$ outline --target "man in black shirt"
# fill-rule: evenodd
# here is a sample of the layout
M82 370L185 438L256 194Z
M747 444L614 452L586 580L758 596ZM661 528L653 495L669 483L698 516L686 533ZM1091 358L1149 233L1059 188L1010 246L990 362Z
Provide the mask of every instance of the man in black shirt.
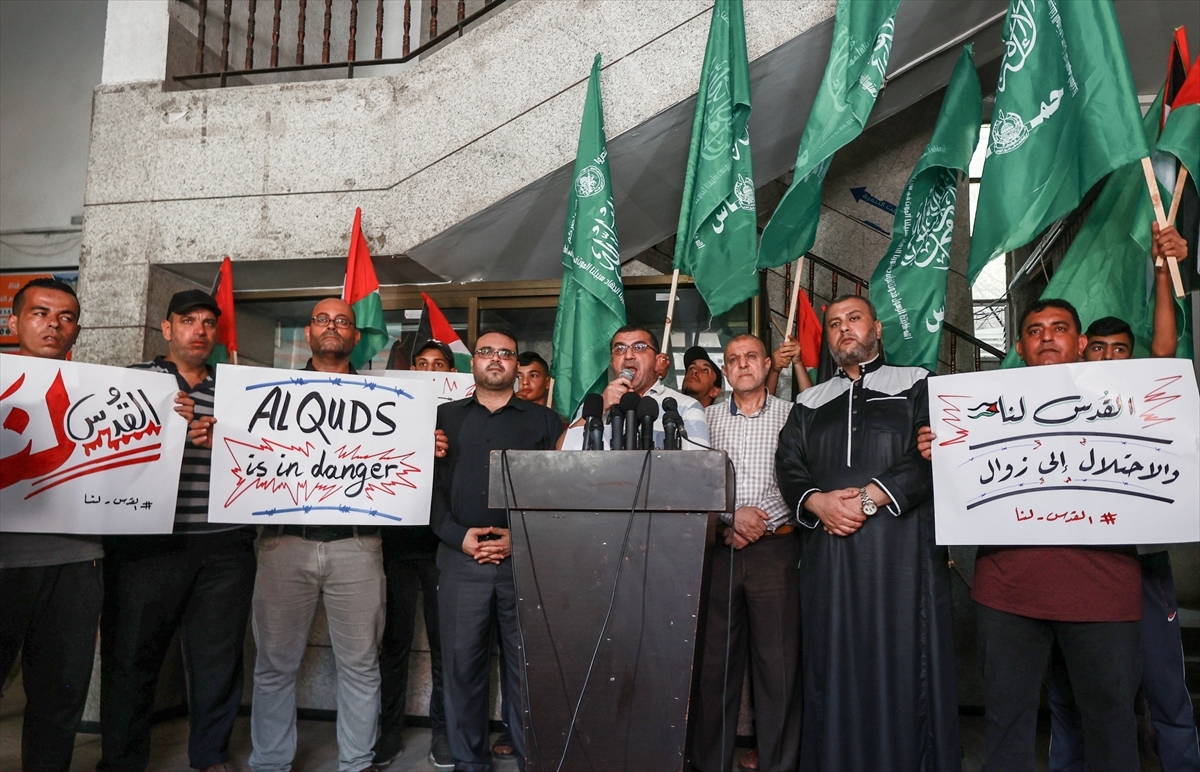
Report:
M556 413L548 408L518 399L513 392L517 366L515 337L503 331L487 330L478 337L471 364L477 388L473 397L439 406L437 427L448 436L449 452L435 463L435 478L430 523L442 542L438 550L439 586L438 590L446 724L457 771L488 772L493 764L488 747L488 653L494 619L499 625L507 693L519 695L520 651L511 545L506 511L487 507L489 460L491 450L553 450L564 428ZM518 699L507 701L505 720L511 728L522 726ZM524 770L523 734L514 735L515 754Z

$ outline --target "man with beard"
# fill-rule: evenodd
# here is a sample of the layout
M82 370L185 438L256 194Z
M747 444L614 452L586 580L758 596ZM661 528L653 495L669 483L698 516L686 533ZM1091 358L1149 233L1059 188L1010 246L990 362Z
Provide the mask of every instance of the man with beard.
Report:
M205 772L231 772L228 747L243 692L243 647L255 578L254 527L207 523L215 376L207 362L216 343L218 304L210 294L190 289L172 296L161 328L169 353L132 367L172 375L192 403L196 429L184 447L173 533L169 535L126 535L105 537L105 595L101 642L101 722L102 756L97 771L140 771L148 768L151 745L151 721L160 670L177 628L186 656L190 764Z
M662 422L662 401L669 396L675 399L689 439L696 442L683 441L683 449L700 450L709 444L709 434L703 407L694 399L666 386L658 375L657 368L664 358L659 353L659 342L654 333L641 325L629 324L618 329L611 339L611 369L616 376L603 391L603 410L605 415L628 393L651 397L659 403L660 411L654 427L655 446L662 448L664 437ZM584 446L582 408L560 442L561 449L578 450ZM608 424L605 428L604 447L610 447L612 426Z
M692 346L684 354L685 375L681 385L681 391L699 402L702 407L707 408L720 396L723 388L723 380L720 370L702 346Z
M438 427L449 437L449 453L436 463L430 525L441 540L438 552L439 585L438 590L440 631L443 648L444 703L450 746L458 771L489 772L493 766L488 747L489 661L493 624L498 624L506 692L512 696L520 695L520 636L507 512L487 507L490 454L493 450L552 450L562 431L561 419L552 410L518 398L513 390L517 367L517 342L509 332L485 329L476 340L471 366L476 385L474 396L438 407ZM505 722L511 727L523 727L519 699L507 700ZM515 732L512 743L520 765L524 770L523 733Z
M958 770L961 766L951 620L951 598L946 549L935 547L931 466L917 451L918 429L928 423L926 369L885 365L881 356L881 326L868 299L852 295L837 298L827 307L824 320L826 340L838 369L834 378L802 392L779 438L776 462L778 484L789 509L808 530L800 563L802 642L803 717L799 768L809 770Z
M70 768L76 734L85 705L92 672L98 619L101 612L103 589L101 539L97 536L5 532L0 539L0 662L0 678L6 677L20 653L26 698L21 739L21 765L25 770L54 770L64 772ZM72 286L54 278L37 278L29 282L16 293L7 325L18 341L17 355L65 360L80 332L78 299Z
M257 772L286 772L291 766L296 751L296 679L318 600L323 598L337 671L337 729L340 770L371 770L380 706L379 642L384 624L385 577L382 564L380 526L265 526L259 543L257 580L254 588L252 626L257 648L251 716L251 768ZM352 307L340 299L330 298L317 303L304 333L313 353L304 370L328 373L356 374L349 357L360 336ZM445 442L437 441L435 455L445 454Z

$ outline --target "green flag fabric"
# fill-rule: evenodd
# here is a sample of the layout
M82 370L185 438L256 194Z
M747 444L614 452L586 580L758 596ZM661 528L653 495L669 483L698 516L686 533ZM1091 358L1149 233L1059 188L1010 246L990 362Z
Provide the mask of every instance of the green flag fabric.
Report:
M608 164L600 84L601 55L597 53L592 67L583 114L571 189L568 202L563 251L563 277L554 330L551 374L554 379L554 408L569 421L581 405L586 394L602 390L610 358L609 344L612 336L626 320L613 195Z
M757 225L753 172L747 123L751 110L749 70L745 36L742 0L715 0L697 98L674 257L674 267L693 278L711 313L718 316L759 291L756 263Z
M1111 0L1086 3L1049 0L1010 0L1004 31L1005 53L998 82L991 133L977 202L967 279L973 283L984 266L998 255L1027 244L1052 223L1078 206L1086 192L1105 175L1148 154L1150 146L1141 127L1141 115L1123 42Z
M946 92L932 136L909 179L895 215L892 241L870 280L870 295L883 327L883 342L887 362L901 366L920 366L932 371L936 370L944 313L959 171L965 173L976 145L982 117L981 87L972 59L972 48L966 45L961 54Z
M792 183L762 233L757 262L759 268L773 268L795 260L808 251L815 241L819 218L823 182L834 153L861 133L882 86L891 52L896 10L900 0L839 0L836 9L831 53L800 142Z
M1129 323L1135 336L1135 356L1148 356L1153 330L1153 304L1146 302L1145 285L1149 250L1134 237L1134 233L1148 233L1155 217L1148 197L1140 160L1134 160L1111 174L1088 214L1087 219L1040 297L1066 299L1077 308L1084 328L1100 317L1115 316ZM1148 144L1157 133L1162 93L1147 114L1138 132ZM1193 349L1186 304L1181 304L1183 318L1177 356L1191 357ZM1002 368L1023 366L1013 346L1002 364Z

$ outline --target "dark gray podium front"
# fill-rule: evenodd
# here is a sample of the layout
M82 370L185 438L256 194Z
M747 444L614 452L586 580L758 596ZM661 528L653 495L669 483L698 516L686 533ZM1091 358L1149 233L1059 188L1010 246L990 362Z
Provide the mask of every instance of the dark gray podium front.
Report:
M489 506L509 509L520 621L524 644L525 740L528 772L553 772L560 767L571 720L613 592L617 569L621 566L611 613L561 766L562 770L681 770L687 756L687 727L705 564L705 547L715 530L715 512L733 511L734 476L722 452L586 452L496 451L491 454Z

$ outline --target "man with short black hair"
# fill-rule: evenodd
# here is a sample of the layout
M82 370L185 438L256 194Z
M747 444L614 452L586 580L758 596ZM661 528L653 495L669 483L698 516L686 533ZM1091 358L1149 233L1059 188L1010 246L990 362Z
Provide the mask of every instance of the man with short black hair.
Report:
M98 622L103 599L102 550L100 537L63 534L3 533L0 542L0 680L9 673L19 653L26 699L21 740L22 767L27 770L68 770L91 679ZM18 355L65 360L80 331L80 306L73 287L55 278L36 278L16 293L7 326L18 339Z
M702 407L707 408L720 396L723 388L723 381L720 369L702 346L692 346L684 354L685 373L681 386L681 391L699 402Z
M658 338L652 331L641 325L627 324L616 331L611 340L611 355L610 366L615 377L603 391L603 410L605 414L620 402L621 397L628 393L652 397L660 406L659 416L654 425L655 446L661 447L664 439L662 424L662 401L668 397L675 398L689 440L683 440L683 449L702 450L709 442L709 434L703 408L698 401L665 385L657 374L656 368L660 359ZM582 406L574 421L563 436L560 447L571 450L581 449L583 445ZM605 447L611 443L611 423L605 427Z
M443 643L443 669L446 722L456 769L465 772L489 772L493 766L488 747L488 666L493 624L498 622L504 667L500 677L507 682L506 723L513 728L524 726L520 711L520 636L507 512L488 507L488 479L491 450L551 450L562 431L561 419L551 409L519 399L513 390L517 367L517 341L509 332L484 329L476 340L471 366L476 385L474 396L438 406L438 428L448 436L449 452L436 463L430 525L442 540L438 552L439 584L438 590L440 630ZM523 733L516 731L513 740L519 765L524 769Z
M934 544L932 468L917 450L918 429L928 424L927 369L886 365L881 355L881 325L868 298L853 295L838 297L827 306L824 319L826 342L838 369L834 377L802 392L780 436L775 462L779 487L789 508L807 530L800 565L803 683L804 701L799 769L811 770L947 770L961 767L947 549Z
M1086 765L1094 770L1139 769L1134 704L1139 678L1139 626L1142 615L1141 572L1134 548L1119 546L980 546L971 595L976 604L986 713L984 770L1033 769L1037 712L1041 687L1055 643L1061 650L1082 718ZM1050 298L1034 302L1021 314L1016 351L1028 367L1080 362L1087 345L1075 307L1065 300ZM922 455L928 459L935 436L925 425L918 440Z
M448 344L434 339L429 339L419 346L413 360L413 370L422 371L457 372L453 352Z
M518 356L517 397L546 407L549 394L549 365L536 351L524 351Z
M789 509L780 492L775 475L775 455L780 432L794 406L776 398L764 387L771 364L764 342L751 334L733 336L724 349L724 368L733 392L728 402L705 409L713 447L727 453L736 473L736 503L733 515L721 514L718 543L712 554L707 619L704 632L694 736L693 762L696 770L732 770L744 672L750 664L759 765L762 772L793 772L797 767L800 744L802 694L799 673L801 647L799 562L802 548Z
M200 290L185 290L172 296L161 329L169 354L131 367L174 375L182 393L192 401L193 424L183 455L173 533L168 535L126 535L105 537L105 596L101 643L101 772L143 771L148 768L151 743L151 721L160 670L177 628L180 636L187 674L190 764L206 772L230 772L228 745L240 705L243 688L243 647L256 571L254 527L207 523L215 373L206 363L216 343L217 319L221 312L214 297Z

